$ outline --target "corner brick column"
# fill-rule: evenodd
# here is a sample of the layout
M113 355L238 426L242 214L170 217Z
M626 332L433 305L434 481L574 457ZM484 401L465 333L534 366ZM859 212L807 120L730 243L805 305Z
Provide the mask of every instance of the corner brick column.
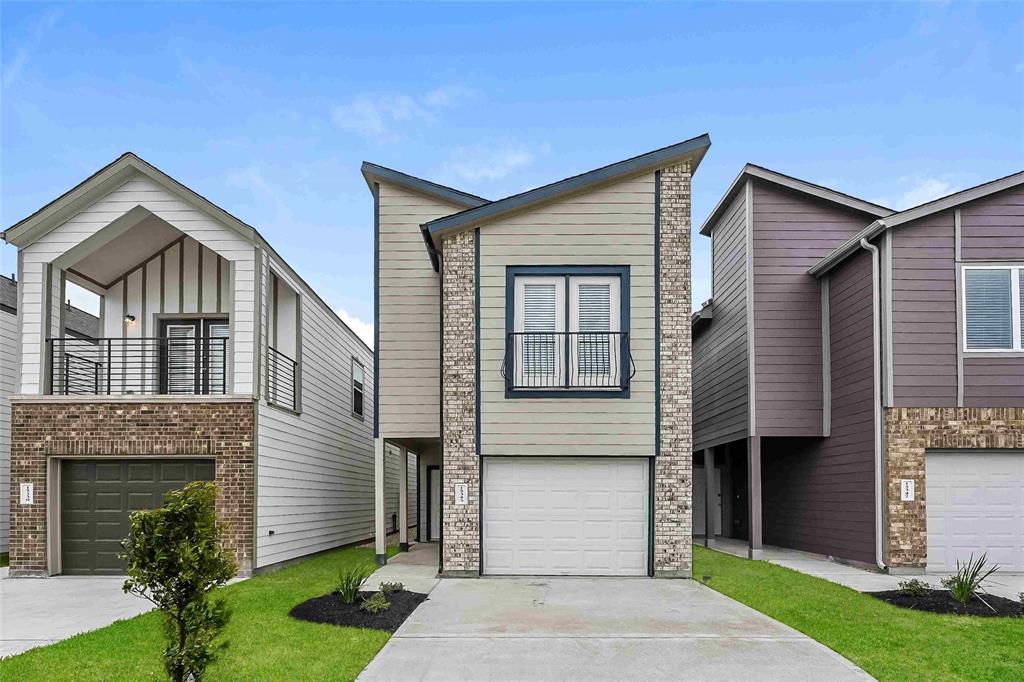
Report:
M925 462L927 449L1024 449L1024 407L986 408L916 408L888 408L885 412L885 447L887 534L886 540L887 564L898 572L921 572L927 567L927 512ZM903 502L900 493L901 478L915 481L915 500Z
M50 571L48 559L48 511L56 511L55 500L48 501L48 460L71 457L94 459L129 459L137 456L213 459L218 490L216 509L218 517L227 524L226 546L234 553L241 576L250 574L253 566L255 491L255 407L253 401L92 403L52 401L40 402L12 402L10 575L14 576L46 576ZM34 483L34 504L20 505L20 482Z
M689 578L692 571L692 428L690 311L691 307L691 257L690 253L691 213L691 173L689 163L663 169L660 174L660 282L658 303L660 312L660 451L655 463L654 500L654 572L656 577Z
M465 231L444 239L442 246L443 365L442 370L442 444L442 574L451 577L479 576L480 570L480 461L476 451L475 262L476 257L474 231ZM455 504L455 486L464 483L468 488L467 504Z

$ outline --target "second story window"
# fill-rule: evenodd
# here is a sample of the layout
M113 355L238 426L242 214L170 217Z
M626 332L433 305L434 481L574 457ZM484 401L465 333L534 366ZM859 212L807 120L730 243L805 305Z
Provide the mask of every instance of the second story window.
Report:
M269 287L267 365L267 400L270 404L296 411L301 411L301 299L295 290L277 274L271 273Z
M210 319L192 320L166 320L162 322L161 355L161 393L171 395L225 394L227 382L227 347L229 332L228 320Z
M352 361L352 415L362 418L364 415L364 368L361 363L354 359Z
M537 391L548 391L554 394L567 391L620 392L626 390L631 371L628 338L628 308L623 302L628 293L628 272L625 268L597 266L591 268L566 268L562 273L550 268L510 268L508 325L504 373L509 390L535 395Z
M963 325L964 351L978 351L1023 351L1024 323L1021 312L1021 300L1024 287L1024 265L963 266L963 307L964 315Z

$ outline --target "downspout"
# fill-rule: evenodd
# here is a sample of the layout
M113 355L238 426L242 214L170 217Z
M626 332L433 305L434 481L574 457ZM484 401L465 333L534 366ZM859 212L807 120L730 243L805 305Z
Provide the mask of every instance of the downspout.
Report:
M865 238L861 238L860 246L871 253L872 263L872 307L873 329L872 337L873 353L874 456L875 462L875 560L879 570L886 571L887 567L884 561L883 527L884 523L882 440L882 386L880 348L881 339L880 284L880 250Z

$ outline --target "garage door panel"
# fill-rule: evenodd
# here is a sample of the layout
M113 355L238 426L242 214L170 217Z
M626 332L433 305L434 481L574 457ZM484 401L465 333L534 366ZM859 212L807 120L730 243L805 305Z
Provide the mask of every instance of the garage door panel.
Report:
M213 480L215 466L213 460L138 460L111 459L107 460L64 460L61 464L61 571L71 574L101 573L106 574L123 574L124 566L118 555L122 550L121 543L128 533L130 512L154 508L162 504L165 492L180 488L191 480Z
M926 456L927 561L929 571L954 571L958 560L962 561L987 553L990 562L1001 564L1003 571L1024 571L1024 450L959 450L955 451L927 451Z
M485 458L484 463L484 572L489 574L588 575L645 575L647 571L647 482L648 460L611 458Z

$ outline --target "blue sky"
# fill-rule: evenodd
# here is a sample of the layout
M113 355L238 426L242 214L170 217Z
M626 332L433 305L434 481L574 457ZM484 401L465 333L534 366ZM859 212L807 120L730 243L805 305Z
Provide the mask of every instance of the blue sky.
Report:
M659 4L655 5L353 4L22 4L2 3L2 82L0 110L0 220L7 227L130 149L257 228L327 301L364 332L372 316L372 204L358 167L364 158L494 199L709 131L714 144L694 180L693 222L697 228L747 160L899 209L1024 168L1024 4ZM710 296L709 240L694 238L694 299ZM13 248L3 245L3 273L16 269Z

